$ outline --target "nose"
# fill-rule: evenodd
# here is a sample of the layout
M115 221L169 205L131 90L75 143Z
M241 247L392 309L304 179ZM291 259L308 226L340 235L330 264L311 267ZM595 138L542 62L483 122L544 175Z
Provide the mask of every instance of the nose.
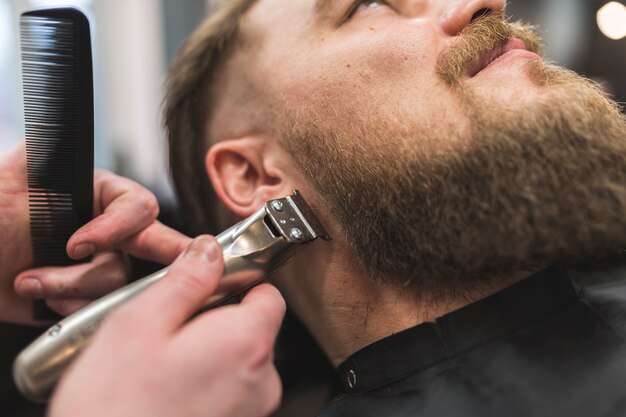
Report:
M506 0L458 0L450 4L441 16L441 25L445 33L451 36L456 36L467 26L474 20L485 15L493 13L503 15L506 7Z

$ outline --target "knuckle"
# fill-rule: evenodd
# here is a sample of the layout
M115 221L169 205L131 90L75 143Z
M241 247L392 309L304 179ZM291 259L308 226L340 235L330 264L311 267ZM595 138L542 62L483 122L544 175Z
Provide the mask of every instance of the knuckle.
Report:
M261 415L268 415L277 410L280 405L282 397L282 385L278 374L273 366L269 365L261 369L249 370L244 371L240 376L241 385L246 387L245 390L249 398L254 399L254 402Z
M96 168L94 174L96 179L104 178L114 176L118 176L115 174L111 171L107 169L101 168Z
M250 332L243 326L239 325L233 329L229 336L229 343L232 349L231 352L239 358L244 359L251 357L255 348L255 341Z
M265 334L261 334L256 337L254 343L254 347L251 356L253 363L260 366L261 365L271 362L273 355L273 341L270 337Z
M180 284L181 285L191 292L195 293L199 292L200 293L206 292L206 288L207 286L206 282L198 273L194 271L193 273L189 273L187 274L179 280Z
M96 184L106 182L112 180L110 179L116 176L116 175L110 171L105 169L99 168L94 170L94 181Z
M126 268L117 268L112 271L110 275L109 282L110 289L115 289L125 285L127 282L127 273Z
M144 195L142 203L143 210L149 217L154 218L158 216L160 208L158 202L156 198L153 194L148 191L144 189Z
M282 397L282 384L280 378L276 369L272 366L270 371L270 375L266 379L266 387L267 393L265 397L265 414L269 414L272 413L278 409L280 405Z
M253 369L257 369L271 362L273 355L273 340L267 335L254 326L240 326L238 330L232 335L234 338L232 345L236 350L239 357L245 364Z
M173 281L173 285L175 285L176 289L180 294L178 295L193 299L197 298L199 294L205 294L208 290L208 280L204 273L205 272L204 268L197 268L193 262L179 262L170 270L169 279Z
M118 286L126 284L130 270L130 266L127 259L123 255L116 253L114 259L111 264L110 281L113 286Z
M177 243L176 244L175 254L179 255L185 251L189 244L189 242L185 241L181 241Z
M206 285L206 281L208 281L208 275L210 275L211 270L210 265L207 259L190 257L183 256L177 259L171 267L171 275L181 277L183 276L197 279Z
M137 251L136 256L146 259L151 259L155 252L155 249L150 245L147 237L143 235L140 235L137 241Z
M43 296L53 298L62 296L67 294L70 289L69 281L69 277L62 278L58 276L54 273L50 273L46 276L41 277L40 281L42 285Z

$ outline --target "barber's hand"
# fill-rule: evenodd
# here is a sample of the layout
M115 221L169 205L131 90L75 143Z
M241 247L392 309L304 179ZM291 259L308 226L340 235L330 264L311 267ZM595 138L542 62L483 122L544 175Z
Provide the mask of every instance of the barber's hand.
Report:
M273 344L285 313L285 302L275 288L267 284L252 289L241 303L208 311L188 321L216 289L224 267L221 252L215 238L204 236L196 239L173 265L166 277L111 314L106 320L92 342L63 377L53 397L49 417L108 416L193 417L197 416L226 417L259 417L267 415L278 406L281 390L280 381L272 361Z
M165 264L172 262L187 244L190 239L156 222L158 206L154 197L148 190L129 180L105 171L96 171L94 185L94 213L97 217L74 234L67 245L68 254L75 259L81 259L94 254L91 262L75 266L42 268L23 271L32 265L32 249L29 218L25 147L23 141L0 160L0 321L32 324L32 298L45 298L52 309L62 314L69 314L91 301L125 284L128 267L125 257L120 251Z

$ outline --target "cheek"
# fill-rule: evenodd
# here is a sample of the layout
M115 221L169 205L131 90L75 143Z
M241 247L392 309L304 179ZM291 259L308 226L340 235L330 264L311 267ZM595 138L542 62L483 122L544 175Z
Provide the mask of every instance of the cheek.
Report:
M420 106L420 98L425 97L437 88L438 80L434 70L438 53L435 35L423 29L404 25L401 29L369 27L360 33L349 37L340 33L324 38L320 36L315 42L315 46L310 48L286 74L281 83L285 99L294 107L313 106L317 111L337 113L356 108L363 110L378 105L388 105L392 104Z

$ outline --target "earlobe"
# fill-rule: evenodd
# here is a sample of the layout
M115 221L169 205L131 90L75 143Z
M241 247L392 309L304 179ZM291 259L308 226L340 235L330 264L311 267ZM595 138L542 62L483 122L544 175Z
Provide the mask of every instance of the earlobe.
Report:
M218 197L230 211L240 217L247 217L259 209L266 201L289 192L283 191L289 189L285 176L280 168L273 163L272 149L264 138L251 137L222 141L212 146L205 157L205 164L207 172Z

